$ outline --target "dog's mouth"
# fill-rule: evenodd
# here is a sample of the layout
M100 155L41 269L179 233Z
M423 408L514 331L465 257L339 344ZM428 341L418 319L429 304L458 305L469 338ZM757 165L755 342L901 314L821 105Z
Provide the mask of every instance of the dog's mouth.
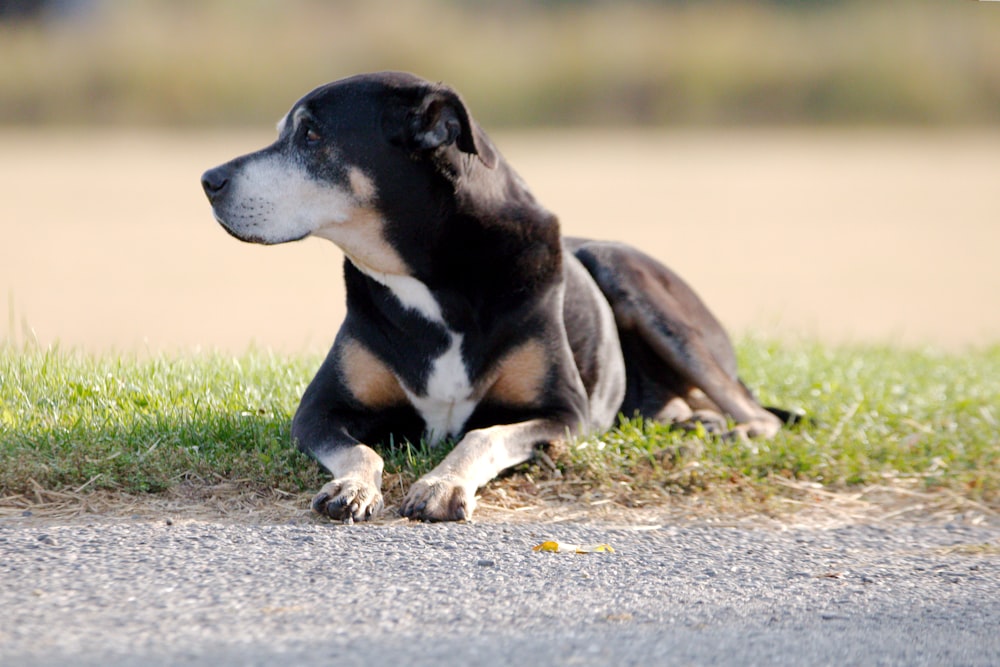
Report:
M270 239L254 233L234 227L217 213L213 207L213 217L228 234L237 239L244 242L265 245L275 245L293 242L301 240L309 236L309 232L283 239Z

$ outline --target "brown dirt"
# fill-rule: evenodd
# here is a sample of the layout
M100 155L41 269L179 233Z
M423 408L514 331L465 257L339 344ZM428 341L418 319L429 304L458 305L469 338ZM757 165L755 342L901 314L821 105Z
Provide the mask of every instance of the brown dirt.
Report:
M817 484L794 482L779 496L750 499L722 488L713 493L637 499L633 493L623 493L621 499L608 492L587 496L566 497L567 486L553 480L539 484L521 478L492 483L481 491L474 521L554 523L584 521L618 525L654 527L692 522L729 526L783 528L794 526L813 528L896 521L940 523L954 521L975 525L1000 521L996 510L947 491L921 492L897 482L840 492L827 490ZM0 497L0 520L32 524L91 522L96 520L219 521L250 524L301 523L330 523L309 510L310 494L292 494L275 490L254 492L231 482L212 485L198 484L180 485L163 494L138 496L120 493L98 492L74 494L38 489L32 495ZM387 511L373 522L381 525L408 522L396 513L399 497L391 489L393 479L386 479Z
M1000 262L1000 203L995 179L1000 170L1000 131L938 132L899 131L545 132L497 132L497 143L546 205L560 215L565 233L623 240L639 246L669 263L692 283L732 332L835 341L876 341L956 347L1000 341ZM8 326L0 328L0 338L100 351L181 352L203 348L240 352L252 343L284 352L323 351L332 339L343 312L339 249L319 240L268 248L241 244L225 234L212 219L198 183L202 170L270 141L267 132L24 131L0 130L0 233L0 299L7 299Z

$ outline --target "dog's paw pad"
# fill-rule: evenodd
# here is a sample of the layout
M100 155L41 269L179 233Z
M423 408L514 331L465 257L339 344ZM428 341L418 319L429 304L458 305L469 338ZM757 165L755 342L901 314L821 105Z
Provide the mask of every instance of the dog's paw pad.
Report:
M475 494L462 486L446 480L429 481L422 479L414 483L404 499L400 511L401 515L415 520L428 521L457 521L470 519L475 507Z
M330 480L313 499L311 506L314 511L335 520L350 522L368 520L377 515L383 507L383 498L377 487L361 480L348 478Z

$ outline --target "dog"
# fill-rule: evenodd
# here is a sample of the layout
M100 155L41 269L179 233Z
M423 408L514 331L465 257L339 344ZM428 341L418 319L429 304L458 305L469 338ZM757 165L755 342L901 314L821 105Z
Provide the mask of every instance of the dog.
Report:
M476 491L504 470L530 459L537 447L612 427L620 413L737 437L773 437L789 413L761 406L738 377L733 345L718 321L682 278L652 258L625 244L562 237L556 216L541 206L471 115L457 91L404 72L383 72L350 77L319 87L300 99L278 123L275 143L204 172L201 182L216 219L229 234L245 242L276 245L312 236L331 240L343 250L347 313L330 352L306 390L292 422L292 439L333 476L311 502L315 512L346 522L368 520L382 512L382 459L374 448L390 440L458 441L440 464L413 484L401 504L400 515L425 522L471 519Z

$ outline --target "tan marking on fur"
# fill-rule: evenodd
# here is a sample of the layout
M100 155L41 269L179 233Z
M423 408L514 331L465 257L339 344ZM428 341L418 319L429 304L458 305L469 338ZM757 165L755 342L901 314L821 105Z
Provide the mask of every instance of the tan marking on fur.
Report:
M345 382L355 398L367 406L378 408L406 402L406 396L396 377L385 364L361 344L355 341L349 341L341 346L339 356Z
M676 423L685 421L691 418L693 413L691 407L682 398L675 396L669 400L656 416L654 420L666 423Z
M495 379L485 395L485 399L511 405L531 404L536 401L542 390L548 370L547 355L544 347L538 340L531 340L516 348L505 356L498 366Z
M348 171L348 178L351 189L353 193L359 202L367 202L371 201L375 194L375 187L373 181L357 167L351 167Z
M325 238L337 244L353 263L361 269L371 273L393 275L410 275L409 269L398 253L386 239L384 235L384 222L377 211L365 208L355 210L347 222L330 224L315 232L314 236Z
M697 387L692 387L684 398L686 403L695 411L702 410L707 410L717 412L723 412L716 403L709 398L702 390Z

